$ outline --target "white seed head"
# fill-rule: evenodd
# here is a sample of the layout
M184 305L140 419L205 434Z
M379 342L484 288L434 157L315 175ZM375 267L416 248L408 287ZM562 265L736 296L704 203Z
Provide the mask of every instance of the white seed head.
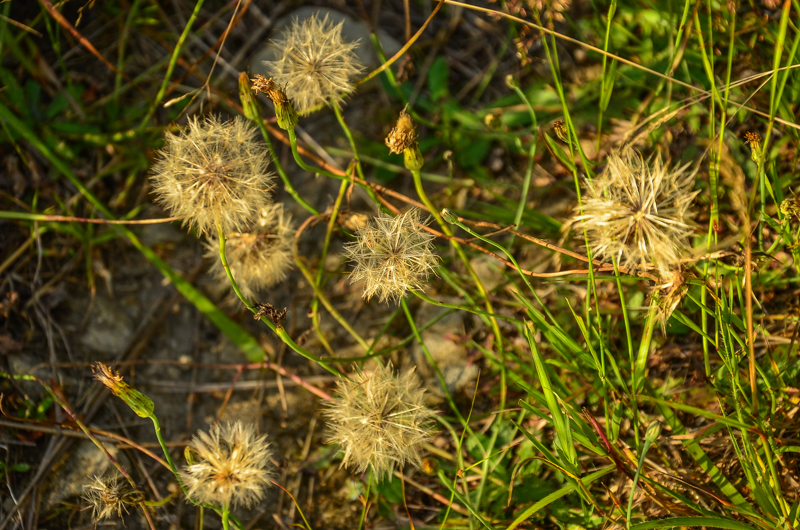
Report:
M350 79L364 68L353 51L360 43L346 41L341 37L343 22L336 24L328 20L327 14L321 21L316 14L300 22L295 20L290 28L284 32L281 39L275 41L279 58L275 61L265 61L269 74L279 86L286 86L285 92L293 102L295 110L301 114L306 114L315 108L327 103L338 105L342 98L342 94L351 94L355 89Z
M264 207L259 212L256 220L246 231L226 233L226 257L232 273L242 293L247 300L253 301L257 293L284 280L288 271L293 267L292 247L295 230L289 214L285 213L283 203L275 203ZM219 240L212 238L207 247L206 256L212 260L211 273L219 285L229 286L229 281L219 255Z
M262 499L271 477L270 451L265 435L257 436L254 425L238 422L221 426L216 424L208 433L200 431L194 436L189 446L198 459L192 464L186 466L181 472L181 476L188 489L189 496L202 502L222 506L240 506L249 507L254 503Z
M346 258L356 263L350 275L350 282L366 281L364 296L367 300L377 294L381 302L391 299L398 303L410 288L422 290L425 282L438 263L438 257L433 253L434 249L432 242L434 236L422 230L421 226L428 223L420 221L420 210L413 209L395 218L383 213L372 218L371 222L357 231L357 241L345 245Z
M370 466L378 479L391 475L395 467L403 467L408 463L417 467L421 466L420 444L430 439L432 431L432 419L435 414L423 404L425 394L412 370L397 377L393 374L391 365L379 367L371 372L365 372L354 375L351 380L339 380L336 398L328 402L325 412L330 430L329 441L340 445L344 454L342 465L353 468L360 474Z
M166 133L166 145L158 154L158 159L152 170L153 189L162 205L174 216L182 219L185 226L196 227L200 233L216 232L215 225L218 221L226 232L244 229L262 208L269 204L273 177L268 171L269 157L266 145L258 137L259 132L240 117L223 123L216 117L212 116L204 120L190 120L188 129L177 135Z
M669 275L688 245L688 239L694 230L690 223L693 213L688 209L697 193L693 191L696 172L688 171L689 165L669 170L658 157L646 162L630 148L610 154L605 172L593 180L585 182L582 205L583 213L573 217L572 222L585 229L594 256L607 260L615 257L620 265L634 269L654 268L663 276Z

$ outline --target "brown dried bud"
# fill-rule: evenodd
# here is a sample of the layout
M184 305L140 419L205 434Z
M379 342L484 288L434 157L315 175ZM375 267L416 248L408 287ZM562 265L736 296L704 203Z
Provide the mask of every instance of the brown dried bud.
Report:
M275 106L275 109L278 126L285 130L292 129L297 125L299 118L286 94L284 89L273 81L273 79L257 74L252 81L252 87L253 91L263 93L272 100Z
M407 149L416 144L417 137L413 120L407 112L402 110L396 125L385 139L385 143L393 154L401 154Z
M756 133L752 132L746 132L744 136L746 145L747 143L751 150L751 160L756 163L758 163L762 147L762 143L760 135Z
M123 381L122 376L117 372L112 371L109 367L98 361L93 368L94 378L102 383L121 399L140 417L147 418L151 416L154 410L154 404L152 400L140 392Z

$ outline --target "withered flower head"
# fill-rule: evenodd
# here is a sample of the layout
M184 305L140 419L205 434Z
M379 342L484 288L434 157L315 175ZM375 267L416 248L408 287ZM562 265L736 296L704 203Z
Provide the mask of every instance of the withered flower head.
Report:
M745 138L745 143L750 147L751 151L751 160L756 163L758 162L762 147L762 141L760 135L757 133L747 131L744 136Z
M154 404L152 400L137 390L126 383L118 372L115 372L101 362L97 362L92 368L95 379L103 384L112 391L113 394L123 400L135 413L141 417L147 418L151 416L154 410Z
M248 507L263 498L271 476L270 451L265 435L258 436L252 423L245 425L238 421L234 424L214 425L208 433L199 430L188 447L197 456L196 460L181 471L181 476L188 489L188 495L202 502L222 506L241 506Z
M269 157L266 145L258 138L259 134L242 116L225 123L213 116L204 120L190 119L188 130L176 135L166 132L166 145L158 154L159 158L152 170L153 190L158 196L158 200L174 216L182 219L185 226L196 227L201 233L216 232L215 225L219 222L225 232L244 229L259 210L270 203L269 191L273 188L273 176L268 170Z
M374 371L355 374L351 380L339 380L336 398L328 402L326 412L330 432L329 441L340 445L344 453L342 465L353 468L360 474L371 466L378 480L391 475L396 466L402 468L408 463L420 468L422 464L419 445L431 438L434 413L424 405L424 390L419 388L419 383L412 370L396 377L390 366L379 366Z
M595 256L608 260L615 257L621 265L634 269L654 268L665 278L688 245L688 237L694 232L690 222L693 213L688 209L698 192L693 191L696 171L688 171L688 165L670 170L662 164L660 157L646 162L630 148L609 155L607 166L603 174L586 183L582 207L584 211L571 219L586 230L588 242Z
M413 209L396 217L381 213L366 226L357 231L357 241L345 245L346 257L356 265L350 275L351 283L366 280L364 296L367 300L377 294L381 302L391 299L398 303L409 289L422 289L425 282L438 263L438 257L433 253L434 249L432 242L434 236L422 230L419 210Z
M292 105L284 89L275 83L271 78L267 78L257 73L255 77L252 81L252 90L263 93L272 100L274 105L278 124L284 130L292 129L297 125L299 118Z
M305 114L318 107L327 103L338 105L342 99L342 94L351 94L355 89L350 79L364 68L354 52L359 42L346 42L341 36L343 22L336 24L328 20L327 14L321 21L316 14L300 22L295 20L289 30L285 31L281 39L275 42L279 56L278 60L265 62L270 74L276 83L286 87L286 92L300 114Z
M389 148L391 153L396 154L401 154L406 149L410 147L416 142L417 136L415 129L414 123L410 115L404 110L402 110L396 125L385 139L385 145Z
M291 216L284 212L284 206L280 202L261 208L255 222L245 231L226 234L226 257L233 276L244 297L250 301L254 300L256 293L285 279L287 272L293 267L292 246L295 229L291 221ZM228 278L219 256L219 242L213 238L207 246L207 255L212 261L211 271L219 285L230 286Z
M84 485L83 497L93 511L92 518L95 523L116 513L121 519L123 511L128 514L127 506L134 506L144 501L144 494L132 486L126 481L117 476L107 477L101 477L95 476L89 483Z

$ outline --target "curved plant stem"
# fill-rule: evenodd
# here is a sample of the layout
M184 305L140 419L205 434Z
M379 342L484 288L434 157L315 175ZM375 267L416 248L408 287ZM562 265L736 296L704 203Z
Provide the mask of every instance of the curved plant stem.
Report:
M341 377L343 375L335 370L324 360L314 355L294 342L283 327L278 324L273 323L270 319L265 316L261 316L260 320L268 326L290 348L304 357L318 364L335 376ZM217 230L219 239L220 251L220 258L224 269L233 289L237 296L242 302L252 313L257 314L259 310L249 302L246 299L241 292L233 276L228 263L225 251L225 245L226 239L221 225L217 222Z

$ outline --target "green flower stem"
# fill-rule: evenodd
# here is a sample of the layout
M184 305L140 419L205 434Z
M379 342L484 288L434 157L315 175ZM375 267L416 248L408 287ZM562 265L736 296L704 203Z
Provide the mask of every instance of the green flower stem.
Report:
M283 327L277 325L264 315L259 319L264 323L288 346L297 353L321 366L332 374L341 377L341 374L335 370L323 359L314 355L294 342ZM217 230L219 239L220 251L220 259L229 281L237 296L242 302L252 313L256 314L259 310L245 299L233 277L225 252L225 247L226 239L221 225L217 222Z
M408 322L417 341L431 365L435 371L439 380L446 399L449 405L463 427L471 432L471 428L463 417L455 404L447 387L445 379L440 369L424 343L406 302L405 298L401 298L401 303Z
M175 464L171 456L171 454L162 435L160 423L155 414L151 414L149 417L153 423L155 434L165 456L167 462L177 481L182 492L183 492L187 499L196 504L189 496Z
M416 296L422 300L433 305L444 307L452 309L466 311L475 314L485 316L492 318L497 318L512 322L521 323L520 321L514 318L494 313L490 313L462 305L451 304L433 299L429 297L423 292L419 290L412 290L411 292Z
M222 508L222 516L221 514L223 529L225 530L229 530L230 526L229 524L230 508L228 504L225 504Z
M290 144L294 159L298 165L303 169L314 173L318 175L321 175L340 180L345 178L341 176L324 169L311 166L305 163L298 152L296 134L294 129L288 129L287 132L290 140Z
M337 105L332 104L333 109L341 128L347 137L353 153L353 158L355 162L356 171L360 179L365 183L367 182L364 174L356 144L354 138L350 129L347 125L341 112L341 110ZM377 196L372 188L368 186L363 186L371 198L376 204L380 204L380 200Z
M255 120L255 122L259 128L271 154L273 162L280 177L283 182L286 192L293 197L295 201L312 214L317 215L320 213L300 196L290 181L283 167L278 158L267 129L262 119ZM292 148L293 153L297 150L294 144Z
M318 281L315 282L311 272L299 258L295 258L295 263L308 282L309 282L314 290L316 296L334 318L365 350L369 352L370 348L369 344L360 336L335 308L324 293Z

